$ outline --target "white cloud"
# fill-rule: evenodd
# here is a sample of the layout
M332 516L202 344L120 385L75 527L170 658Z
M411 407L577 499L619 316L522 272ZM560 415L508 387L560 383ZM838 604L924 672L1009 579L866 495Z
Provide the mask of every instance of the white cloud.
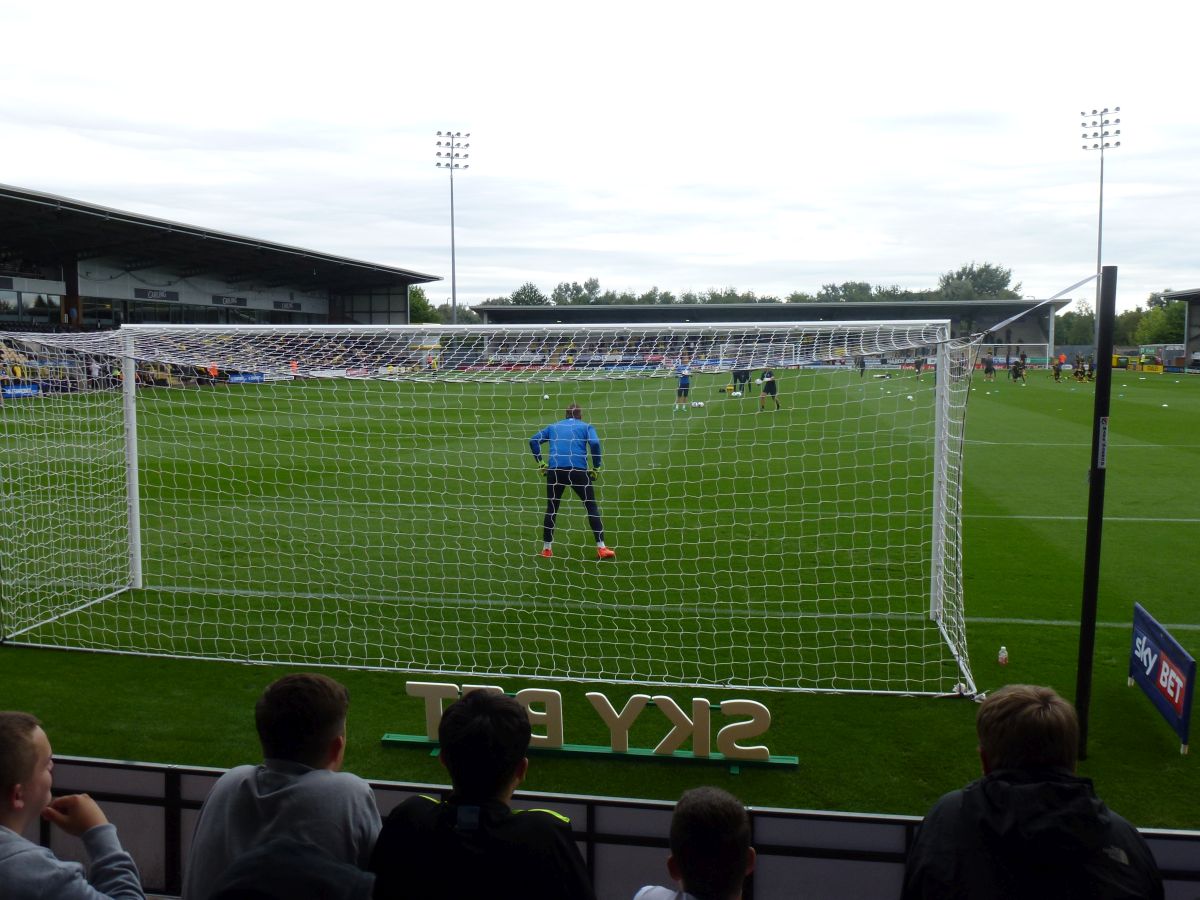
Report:
M1106 156L1104 261L1121 266L1119 304L1129 308L1154 290L1200 286L1199 128L1187 116L1189 40L1180 4L1030 3L975 8L959 3L847 3L816 10L786 3L613 2L597 8L546 2L410 5L213 2L200 7L118 0L105 4L22 2L0 9L7 59L0 77L1 181L89 201L443 275L433 298L449 294L449 184L433 165L433 132L447 128L472 131L471 166L455 182L460 303L478 301L535 280L547 293L559 281L599 277L604 288L684 291L726 286L778 295L848 280L931 288L941 273L973 260L1009 266L1027 293L1047 297L1092 271L1095 261L1099 158L1080 149L1077 112L1100 103L1122 104L1122 148Z

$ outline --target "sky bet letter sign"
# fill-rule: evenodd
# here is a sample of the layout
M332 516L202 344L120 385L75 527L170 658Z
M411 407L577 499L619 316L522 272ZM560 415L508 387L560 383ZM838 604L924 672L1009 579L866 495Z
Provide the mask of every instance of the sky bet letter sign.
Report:
M1130 659L1129 684L1137 682L1180 737L1182 753L1187 753L1190 721L1196 670L1196 662L1141 605L1134 603L1133 640Z

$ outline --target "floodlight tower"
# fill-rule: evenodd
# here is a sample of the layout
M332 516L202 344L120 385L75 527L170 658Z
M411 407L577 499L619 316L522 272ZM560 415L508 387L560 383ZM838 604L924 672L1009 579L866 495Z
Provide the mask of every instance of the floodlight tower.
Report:
M457 324L456 267L454 198L454 170L466 170L470 165L459 161L469 158L469 154L465 152L471 145L464 140L470 138L470 134L457 131L437 131L437 168L444 168L449 172L450 194L452 273L452 324Z
M1083 150L1098 150L1100 155L1099 199L1096 279L1096 309L1099 309L1101 286L1104 187L1104 170L1105 150L1120 147L1120 140L1110 142L1109 138L1121 135L1121 131L1112 127L1120 124L1120 118L1110 118L1110 114L1120 113L1120 107L1116 107L1111 110L1107 107L1099 110L1093 109L1090 115L1085 111L1081 111L1082 139L1093 143L1083 145Z

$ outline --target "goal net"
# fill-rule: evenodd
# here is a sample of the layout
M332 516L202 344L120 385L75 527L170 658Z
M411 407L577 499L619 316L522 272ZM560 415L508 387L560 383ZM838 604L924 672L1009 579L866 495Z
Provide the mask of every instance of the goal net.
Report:
M413 672L699 686L917 693L974 692L963 625L960 508L964 416L977 345L950 339L946 321L907 322L544 327L140 326L89 334L2 334L3 507L10 537L0 577L0 639L13 643L188 657L377 668ZM593 485L605 541L616 557L602 561L584 503L567 486L555 522L552 557L542 557L548 476L536 466L529 439L578 403L602 444L602 467Z

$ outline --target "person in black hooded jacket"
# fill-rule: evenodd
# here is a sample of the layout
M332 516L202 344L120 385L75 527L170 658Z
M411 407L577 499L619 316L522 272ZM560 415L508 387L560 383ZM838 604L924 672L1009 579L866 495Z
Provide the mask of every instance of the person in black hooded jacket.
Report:
M1012 684L993 693L979 706L976 723L984 777L939 799L919 827L908 856L902 900L941 898L1029 898L1109 900L1113 898L1163 898L1162 879L1150 850L1136 829L1097 798L1090 780L1075 775L1079 726L1073 707L1050 688Z

